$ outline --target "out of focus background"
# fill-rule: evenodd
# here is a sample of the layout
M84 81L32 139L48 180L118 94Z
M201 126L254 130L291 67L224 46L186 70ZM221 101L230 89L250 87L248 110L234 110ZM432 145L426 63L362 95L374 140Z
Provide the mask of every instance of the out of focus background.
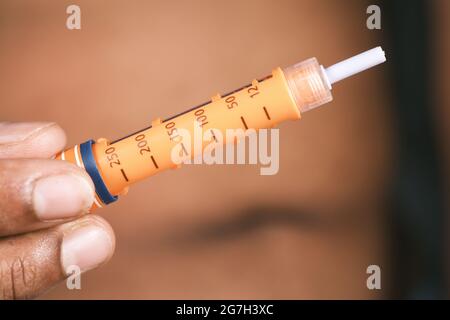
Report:
M118 202L99 212L115 229L118 249L110 263L82 277L82 290L68 290L63 283L42 297L50 299L168 299L264 298L269 299L333 298L441 298L447 296L448 276L448 221L450 161L450 80L450 2L445 0L425 1L300 0L256 1L99 1L1 0L0 5L0 117L2 121L56 121L66 130L69 146L94 138L105 137L113 140L144 127L157 117L165 118L207 100L218 92L226 92L268 74L277 66L284 67L315 55L325 66L378 45L384 46L387 56L387 63L337 84L333 87L334 102L305 114L300 122L283 123L280 127L280 172L274 176L261 176L257 166L186 166L181 170L166 172L138 184ZM369 290L366 285L368 265L378 265L381 269L382 290ZM81 7L81 30L68 30L66 9L71 3ZM368 30L366 7L376 3L381 9L381 30Z

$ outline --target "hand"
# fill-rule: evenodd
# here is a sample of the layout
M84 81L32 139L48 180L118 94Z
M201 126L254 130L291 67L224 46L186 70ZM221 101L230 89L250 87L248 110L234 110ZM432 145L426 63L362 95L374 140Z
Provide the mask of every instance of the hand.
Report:
M85 171L68 162L50 159L65 146L65 135L62 129L54 123L0 123L0 299L32 298L38 295L58 282L66 278L71 266L78 266L82 272L95 268L107 261L113 254L115 243L114 233L109 225L100 217L86 214L91 206L94 198L94 189L92 181Z

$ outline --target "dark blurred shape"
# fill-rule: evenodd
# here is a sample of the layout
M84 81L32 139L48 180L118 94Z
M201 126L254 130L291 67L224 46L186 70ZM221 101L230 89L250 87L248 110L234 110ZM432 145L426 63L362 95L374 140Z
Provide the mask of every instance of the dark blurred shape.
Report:
M261 206L249 207L241 212L240 214L229 217L226 216L215 222L206 222L188 230L177 237L170 239L175 247L182 247L186 245L210 244L213 241L224 241L266 228L277 226L289 226L299 232L309 231L313 230L326 232L331 227L335 224L341 225L343 221L335 221L343 219L333 219L329 217L325 218L315 213L309 212L293 207L276 207L268 205L259 205Z
M436 103L433 90L436 75L432 74L434 60L432 31L432 6L434 2L421 0L405 1L384 1L382 11L385 15L388 30L389 44L387 51L392 73L392 83L396 108L393 112L395 117L398 139L398 158L392 202L392 256L395 260L394 280L398 284L393 286L393 296L399 298L445 298L444 243L444 219L441 157L438 153L435 122L432 116Z

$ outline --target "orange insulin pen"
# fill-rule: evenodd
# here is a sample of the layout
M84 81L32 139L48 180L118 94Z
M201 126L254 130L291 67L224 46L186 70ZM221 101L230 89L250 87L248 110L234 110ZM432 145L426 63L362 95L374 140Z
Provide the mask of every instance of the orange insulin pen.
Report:
M99 208L116 201L119 195L126 195L131 184L168 169L179 167L171 159L172 149L180 142L178 132L181 128L193 134L195 125L200 125L203 131L219 130L223 133L228 129L252 129L271 128L284 121L300 119L302 113L324 104L332 100L331 88L334 83L386 61L384 52L379 46L326 68L319 64L315 57L283 69L277 68L268 76L224 95L216 95L209 101L165 120L155 119L149 127L112 142L103 138L88 141L65 150L56 156L57 159L69 161L86 170L95 185L96 195L92 209ZM202 148L212 142L204 141Z

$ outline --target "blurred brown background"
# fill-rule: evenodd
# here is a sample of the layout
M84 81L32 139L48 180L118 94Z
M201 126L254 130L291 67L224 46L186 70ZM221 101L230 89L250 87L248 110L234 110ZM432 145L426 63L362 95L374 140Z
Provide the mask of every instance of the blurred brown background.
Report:
M165 172L135 186L121 200L100 212L116 230L117 251L109 264L82 277L82 290L68 291L63 283L43 298L210 298L369 298L389 296L391 270L388 229L386 225L388 185L393 173L396 140L392 127L392 91L387 80L387 67L381 66L335 85L333 103L304 115L302 121L281 124L280 129L280 172L274 176L260 176L256 166L186 166L181 170ZM115 139L144 127L156 117L165 118L208 99L217 92L226 92L267 74L276 66L286 66L315 55L324 66L384 43L382 31L371 31L366 28L368 2L359 0L271 1L81 1L14 1L0 1L0 118L10 121L48 120L58 122L66 130L69 145L100 137ZM366 286L366 267L372 264L382 266L383 291L369 291ZM66 30L66 6L74 3L81 7L82 30ZM444 72L445 84L442 95L448 97L448 72ZM442 135L448 135L447 122L440 126ZM437 5L449 8L447 1L439 1ZM441 119L448 119L448 110L441 110L445 115Z

